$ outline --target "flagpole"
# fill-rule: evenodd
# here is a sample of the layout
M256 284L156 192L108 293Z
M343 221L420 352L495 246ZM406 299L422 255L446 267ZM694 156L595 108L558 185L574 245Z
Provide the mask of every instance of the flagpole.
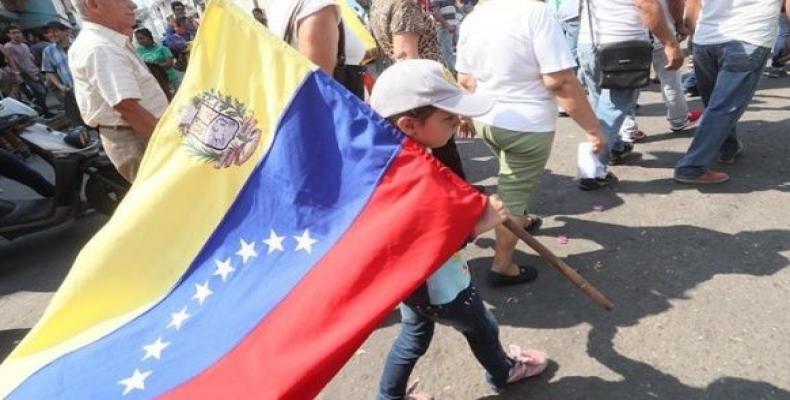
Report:
M557 256L531 235L528 233L512 219L508 218L503 225L538 253L543 259L556 268L569 280L599 305L608 311L612 311L615 305L604 295L593 286L577 272Z

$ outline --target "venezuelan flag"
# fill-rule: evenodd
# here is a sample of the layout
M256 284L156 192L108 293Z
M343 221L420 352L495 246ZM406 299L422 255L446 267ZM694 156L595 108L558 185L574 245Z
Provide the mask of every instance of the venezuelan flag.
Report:
M0 367L0 397L14 399L210 398L303 399L315 397L392 308L458 249L484 208L486 200L306 60L226 0L212 0L204 16L184 84L155 132L134 185L107 225L86 245L40 321Z

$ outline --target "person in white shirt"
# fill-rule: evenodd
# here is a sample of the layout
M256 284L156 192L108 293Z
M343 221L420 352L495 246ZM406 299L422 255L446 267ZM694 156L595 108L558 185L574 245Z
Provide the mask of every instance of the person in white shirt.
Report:
M777 36L779 28L777 21L783 2L790 7L790 0L686 0L686 21L694 33L694 68L698 83L698 88L706 108L688 151L676 164L674 178L677 182L693 184L714 184L729 180L728 174L709 169L715 158L721 164L732 165L744 148L736 133L736 125L750 103Z
M578 46L578 55L583 78L592 98L595 111L606 137L609 150L600 153L599 157L602 164L619 164L633 149L633 144L624 142L619 136L620 129L626 116L631 114L636 105L637 89L604 89L597 86L596 79L599 66L596 61L597 45L637 40L647 42L649 38L648 32L652 32L657 40L664 45L664 52L668 61L666 66L666 70L677 70L682 64L683 57L676 39L669 29L665 15L658 0L582 0L581 23ZM580 187L584 190L593 190L607 185L617 180L612 173L603 172L607 175L599 177L595 185L586 185L584 181L580 181Z
M107 155L122 176L130 182L134 180L149 138L168 105L167 97L143 62L138 58L130 40L135 20L135 3L131 0L77 0L76 5L84 20L83 28L69 50L69 64L73 73L75 94L81 115L87 125L98 128Z
M338 47L340 35L339 27L340 19L340 9L334 0L268 0L265 7L269 29L277 36L287 41L292 46L331 76L338 62Z
M457 65L459 83L469 91L489 96L496 100L492 110L474 119L474 127L499 159L499 174L498 193L514 217L520 224L530 226L527 210L542 175L552 147L559 103L586 132L596 151L604 150L604 139L597 120L574 71L576 64L567 46L563 32L548 6L540 2L519 0L492 0L481 4L463 21L460 31ZM528 282L537 276L535 268L513 264L513 253L518 239L504 227L497 227L494 261L488 275L489 283L493 285L504 285Z

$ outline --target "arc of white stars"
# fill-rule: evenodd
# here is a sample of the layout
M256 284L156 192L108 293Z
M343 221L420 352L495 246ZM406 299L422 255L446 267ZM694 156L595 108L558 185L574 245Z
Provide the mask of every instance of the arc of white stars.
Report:
M153 371L148 371L142 372L138 370L140 369L135 369L133 375L129 377L119 381L117 383L124 386L123 396L124 396L134 390L145 390L145 379L150 376Z
M167 327L173 327L177 330L180 330L181 326L187 319L191 317L191 315L187 313L187 307L185 306L177 313L171 314L171 321Z
M206 281L202 284L195 284L196 290L195 295L191 298L198 301L199 305L202 305L205 300L208 296L212 295L213 293L209 287L209 283L210 282Z
M158 360L160 359L162 351L171 344L168 342L163 342L161 335L156 341L150 344L142 346L146 353L142 360L143 361L149 358L154 358Z
M268 247L268 254L272 253L276 250L281 251L285 250L283 245L284 239L285 241L285 236L278 236L272 228L269 238L263 241Z
M226 281L228 274L236 270L232 267L230 258L223 261L215 260L215 264L217 268L211 276L220 276L223 282Z
M246 264L250 259L259 256L255 249L255 241L249 243L242 239L240 239L240 246L241 244L240 250L234 254L238 255L242 257L243 264Z
M309 254L312 252L312 245L318 241L310 237L309 230L307 228L301 236L294 236L298 243L294 251L298 251L303 250Z

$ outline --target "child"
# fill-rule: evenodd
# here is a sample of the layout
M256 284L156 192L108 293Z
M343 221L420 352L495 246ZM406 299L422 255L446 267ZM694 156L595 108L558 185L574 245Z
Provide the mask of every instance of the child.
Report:
M436 321L451 326L465 336L474 355L485 369L488 382L497 391L503 390L506 385L541 373L547 365L546 354L535 350L523 351L512 345L508 354L504 351L498 337L498 326L492 313L486 309L476 288L472 285L468 267L458 252L429 278L426 283L413 294L401 305L402 329L388 356L380 383L378 400L400 399L419 400L432 398L428 395L405 393L409 377L417 361L428 350ZM381 75L373 89L370 100L371 106L408 136L430 149L445 145L460 124L459 116L472 117L484 114L492 108L494 102L485 97L464 93L462 89L452 82L440 63L428 60L406 60L394 64ZM505 220L508 214L500 200L492 195L487 209L476 225L474 235L491 229Z

